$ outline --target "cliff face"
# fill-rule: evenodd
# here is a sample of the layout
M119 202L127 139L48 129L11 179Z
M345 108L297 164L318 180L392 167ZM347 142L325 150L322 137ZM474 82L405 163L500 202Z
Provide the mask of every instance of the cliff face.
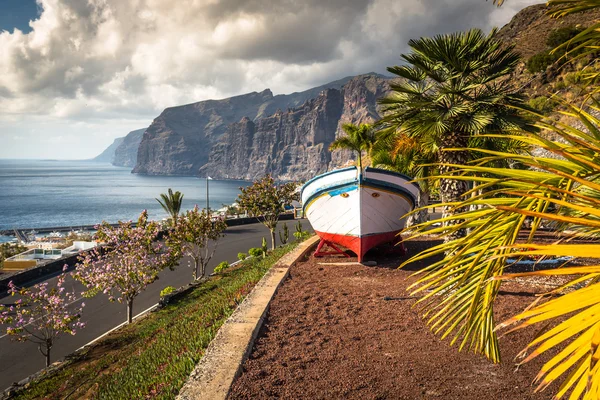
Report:
M118 146L114 151L114 156L112 161L112 165L126 167L134 167L136 163L138 150L145 128L130 132L127 136L123 138Z
M100 154L91 160L97 162L113 163L115 156L115 151L123 141L125 137L121 137L115 139L112 144L108 147Z
M207 162L210 149L226 131L228 125L233 122L238 121L244 116L257 116L260 106L274 98L270 90L266 90L260 93L252 93L221 100L212 100L176 107L168 108L161 113L144 133L137 153L137 164L132 172L154 175L195 175L200 167Z
M254 120L271 117L276 111L296 107L317 96L320 91L329 88L340 88L352 78L348 77L328 84L302 92L273 96L272 92L268 89L260 93L255 92L222 100L210 100L177 107L168 108L156 118L144 134L138 150L137 161L133 172L154 175L194 175L208 162L211 149L228 130L229 125L238 122L244 117Z
M378 76L364 75L349 80L340 90L328 89L321 92L316 98L306 101L302 106L290 109L285 112L279 111L269 117L252 120L247 117L236 123L230 125L226 133L211 150L208 163L199 170L199 175L219 178L254 179L266 173L272 174L276 179L289 180L309 179L315 175L346 163L353 156L347 152L337 152L332 154L328 149L331 142L342 133L341 124L348 122L357 123L370 122L378 118L376 99L384 94L388 88L386 80Z

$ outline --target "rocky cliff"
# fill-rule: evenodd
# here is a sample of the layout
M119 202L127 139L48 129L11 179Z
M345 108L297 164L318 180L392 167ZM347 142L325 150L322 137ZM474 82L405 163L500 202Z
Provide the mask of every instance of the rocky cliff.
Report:
M281 180L304 180L338 166L345 164L354 156L347 152L337 152L332 154L328 149L331 142L342 133L341 124L347 122L357 123L370 122L378 118L376 100L388 90L387 81L378 76L364 75L356 77L349 81L340 89L325 89L316 98L307 101L302 106L285 111L279 111L269 117L253 121L247 118L230 125L226 133L211 151L208 163L200 169L199 175L220 178L253 179L268 173Z
M115 139L112 144L108 147L100 154L91 160L96 162L113 163L115 156L115 151L123 141L125 137L121 137Z
M136 163L138 150L141 140L146 128L142 128L131 132L123 138L118 146L114 151L114 155L112 164L116 166L129 167L134 167Z
M510 22L500 29L498 36L503 42L515 45L515 49L525 60L547 48L546 42L551 32L558 29L566 27L574 27L578 26L585 27L589 26L600 18L600 11L594 10L567 16L559 19L551 18L547 15L547 8L545 4L539 4L524 8L515 15Z
M348 77L325 85L302 92L274 96L269 89L259 93L252 93L221 100L210 100L166 109L159 117L155 119L144 135L139 147L137 162L133 172L154 175L194 175L208 162L210 150L226 132L230 124L238 122L243 116L253 120L271 116L278 110L295 107L316 96L322 90L328 88L340 88L352 78Z
M319 171L327 169L332 158L326 148L339 132L340 118L347 117L348 121L364 121L376 115L375 98L384 90L385 80L374 74L357 77L350 77L302 92L274 96L269 89L221 100L212 100L166 109L144 133L138 151L137 162L133 172L156 175L209 175L221 178L254 178L266 172L272 172L277 178L283 178L299 170L308 171L312 169ZM360 105L354 111L351 104ZM249 168L248 157L252 160ZM302 161L306 155L309 159Z

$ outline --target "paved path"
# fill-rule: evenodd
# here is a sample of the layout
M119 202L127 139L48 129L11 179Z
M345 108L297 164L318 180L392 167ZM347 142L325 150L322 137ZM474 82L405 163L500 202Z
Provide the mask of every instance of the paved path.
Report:
M88 325L75 336L63 336L58 339L52 350L52 361L57 360L81 347L126 320L126 307L122 304L109 302L107 297L102 294L90 299L85 299L86 304L82 319ZM0 391L7 387L13 382L21 380L38 371L44 367L44 358L32 343L19 343L4 335L5 331L0 324ZM261 247L262 237L266 238L270 246L269 231L261 224L251 224L228 228L208 268L209 274L219 262L226 260L230 262L236 261L238 252L247 252L250 247ZM161 273L158 280L151 285L134 300L134 315L144 311L158 302L160 291L167 286L180 287L190 282L192 278L192 269L187 267L190 259L183 259L175 271L166 270ZM78 282L68 278L65 285L68 291L72 288L79 294L83 288ZM295 221L286 221L290 232L290 239L293 239ZM0 298L0 304L11 304L15 299L9 296ZM311 227L307 220L302 220L303 229L307 230ZM56 282L56 274L47 278L52 284Z

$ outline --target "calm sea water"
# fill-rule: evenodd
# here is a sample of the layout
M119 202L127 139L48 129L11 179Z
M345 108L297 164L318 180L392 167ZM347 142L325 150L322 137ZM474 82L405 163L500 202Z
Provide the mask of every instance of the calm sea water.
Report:
M29 228L62 226L76 228L81 225L91 225L102 221L115 222L122 220L136 220L142 210L147 209L151 219L162 219L167 215L155 199L170 188L181 191L184 195L182 209L192 209L196 204L201 208L206 207L206 180L192 177L167 177L145 176L131 174L129 168L115 167L109 164L80 161L8 160L0 160L0 230L19 228ZM214 209L234 202L239 192L239 187L249 185L244 181L225 181L211 180L209 184L210 207Z

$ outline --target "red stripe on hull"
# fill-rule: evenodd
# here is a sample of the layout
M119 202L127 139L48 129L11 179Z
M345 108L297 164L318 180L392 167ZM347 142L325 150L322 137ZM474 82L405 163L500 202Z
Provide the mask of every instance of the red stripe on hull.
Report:
M391 242L397 239L397 235L400 231L389 232L360 237L337 234L315 231L319 237L323 239L345 247L357 254L359 262L362 262L364 255L371 249L379 245Z

